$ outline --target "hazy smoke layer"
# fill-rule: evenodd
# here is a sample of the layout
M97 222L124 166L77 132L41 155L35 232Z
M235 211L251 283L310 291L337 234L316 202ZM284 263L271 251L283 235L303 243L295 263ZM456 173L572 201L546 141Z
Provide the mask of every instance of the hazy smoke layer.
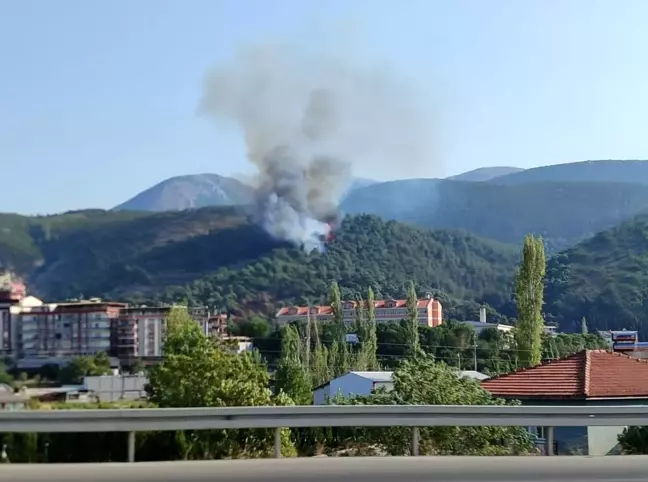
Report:
M217 68L208 76L201 105L203 110L218 121L236 122L245 134L249 160L258 168L257 203L260 221L272 236L312 248L321 246L321 239L328 234L328 223L335 222L340 199L351 180L352 164L356 175L372 179L372 166L388 162L400 166L427 160L428 124L417 110L417 99L411 90L382 70L366 70L326 57L309 57L285 47L259 46L240 50L230 62Z

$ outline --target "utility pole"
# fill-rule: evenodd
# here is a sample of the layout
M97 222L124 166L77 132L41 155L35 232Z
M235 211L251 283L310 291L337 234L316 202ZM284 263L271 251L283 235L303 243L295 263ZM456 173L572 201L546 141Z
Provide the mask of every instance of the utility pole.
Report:
M473 336L473 354L474 370L477 371L477 343L476 334L474 331Z

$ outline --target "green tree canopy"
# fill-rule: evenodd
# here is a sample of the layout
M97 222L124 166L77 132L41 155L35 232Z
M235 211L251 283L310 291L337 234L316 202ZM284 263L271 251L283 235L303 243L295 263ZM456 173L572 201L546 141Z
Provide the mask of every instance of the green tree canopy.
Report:
M268 387L269 383L268 371L257 354L248 352L239 354L216 339L206 336L195 321L191 319L186 310L174 307L168 317L164 348L165 354L163 362L151 370L147 390L151 401L161 408L172 407L210 407L279 405L293 403L285 394L274 396ZM256 457L269 455L273 449L273 434L267 430L211 431L183 432L178 435L178 442L186 446L184 453L187 458L219 458L239 456ZM284 451L288 454L294 452L289 431L283 433Z
M382 390L372 395L355 397L347 400L338 397L332 403L367 404L389 405L393 404L460 405L495 405L514 404L493 397L474 380L461 377L458 371L441 362L436 362L432 356L422 355L404 360L394 372L394 389L389 392ZM533 443L529 434L523 427L429 427L420 429L420 455L508 455L527 453L532 449ZM366 445L378 445L392 455L405 455L409 453L411 440L411 429L400 427L387 427L378 429L358 429L354 435L357 440Z

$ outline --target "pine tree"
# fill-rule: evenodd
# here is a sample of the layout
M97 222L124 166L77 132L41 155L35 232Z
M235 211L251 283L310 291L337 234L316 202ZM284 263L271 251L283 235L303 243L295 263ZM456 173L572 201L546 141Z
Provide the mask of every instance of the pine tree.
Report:
M414 283L410 281L407 288L407 298L406 302L407 310L406 320L408 352L412 356L417 355L420 351L419 329L418 314L418 297L415 290Z
M534 366L540 363L542 354L542 336L544 329L544 321L542 317L544 282L546 267L545 253L542 239L527 234L524 241L522 259L517 272L516 281L515 297L518 315L516 330L517 351L519 366L524 367Z

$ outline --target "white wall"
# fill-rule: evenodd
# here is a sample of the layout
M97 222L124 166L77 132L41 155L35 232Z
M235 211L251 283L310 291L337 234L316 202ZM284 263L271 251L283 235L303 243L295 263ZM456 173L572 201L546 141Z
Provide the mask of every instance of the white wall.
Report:
M369 395L373 389L373 384L372 380L359 376L353 373L348 373L332 380L326 385L314 391L314 404L319 405L325 404L327 398L333 398L339 393L346 398L352 395Z
M588 456L604 456L609 454L618 444L618 435L620 435L626 427L623 426L603 427L587 427L588 441Z
M146 396L145 387L148 383L147 377L134 375L135 376L90 376L84 377L84 386L103 402L117 401L121 399L136 400Z

